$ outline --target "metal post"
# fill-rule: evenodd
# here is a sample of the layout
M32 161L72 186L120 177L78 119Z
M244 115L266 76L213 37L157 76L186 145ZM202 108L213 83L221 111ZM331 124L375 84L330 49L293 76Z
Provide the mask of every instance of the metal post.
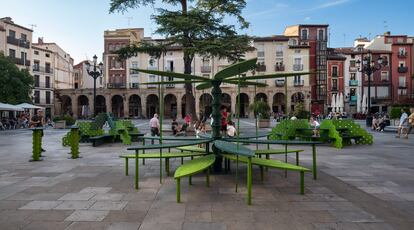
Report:
M93 76L94 80L94 84L93 99L93 116L96 117L96 81L97 75L95 75ZM96 71L96 67L94 67L95 73Z

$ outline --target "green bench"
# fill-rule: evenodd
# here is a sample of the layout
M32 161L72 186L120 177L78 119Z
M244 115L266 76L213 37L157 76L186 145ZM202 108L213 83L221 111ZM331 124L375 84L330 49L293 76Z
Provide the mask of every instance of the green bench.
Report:
M181 188L180 182L182 177L184 177L188 176L189 178L189 183L191 186L191 176L200 172L205 171L206 171L206 182L207 188L209 185L209 168L215 161L215 157L214 153L209 155L200 157L193 160L185 163L177 168L174 175L174 179L176 180L176 198L178 203L181 202Z
M364 137L361 135L356 135L342 134L341 137L343 141L344 144L352 144L352 140L353 138L355 142L356 142Z
M182 151L195 152L201 152L205 153L206 152L206 148L202 148L197 146L183 146L181 147L180 147L175 148Z
M256 149L255 154L258 155L260 159L262 154L266 156L266 159L270 159L269 155L276 155L292 153L296 153L296 165L299 165L299 153L305 151L301 149L264 149L262 150L257 150ZM287 163L287 159L285 159L286 164Z
M300 173L300 193L304 195L304 173L307 172L312 171L302 166L301 166L290 164L275 160L252 157L251 160L251 164L254 165L271 168L280 169L292 171L299 171ZM224 157L230 160L234 160L235 161L237 160L244 163L248 163L248 157L242 156L238 156L231 154L220 154Z
M169 159L172 158L178 158L191 157L191 159L196 156L202 156L206 154L205 151L203 152L198 153L184 152L168 152L160 154L159 152L157 153L146 153L138 154L138 158L141 159L157 159L161 158L165 159L165 172L166 170L168 177L170 174L170 168ZM136 158L136 154L124 154L126 155L121 155L120 158L124 158L125 160L125 173L127 177L129 173L128 165L128 161L131 157L131 159L135 159Z
M108 141L109 141L113 142L114 138L114 135L110 134L105 134L97 136L89 137L89 141L93 143L93 147L95 147L104 143Z

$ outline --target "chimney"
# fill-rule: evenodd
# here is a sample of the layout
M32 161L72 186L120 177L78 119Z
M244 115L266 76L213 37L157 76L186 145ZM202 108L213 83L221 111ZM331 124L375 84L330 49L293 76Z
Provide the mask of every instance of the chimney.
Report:
M384 34L384 36L390 36L391 34L391 32L390 31L386 31Z
M4 21L11 23L15 24L13 23L15 22L13 22L11 17L4 17L4 19L3 17Z
M38 37L38 44L42 45L43 43L43 37Z

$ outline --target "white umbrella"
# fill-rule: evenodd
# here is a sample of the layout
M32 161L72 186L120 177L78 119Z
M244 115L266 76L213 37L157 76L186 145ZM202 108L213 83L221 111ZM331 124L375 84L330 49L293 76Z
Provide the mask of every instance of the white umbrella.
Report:
M344 104L343 95L344 94L340 93L339 98L339 103L338 108L339 106L339 112L341 112L342 113L344 109Z
M7 111L24 111L24 109L18 106L9 104L3 103L0 102L0 110Z
M360 113L361 111L361 98L359 92L357 95L357 99L356 97L357 101L357 107L356 110L357 108L357 113Z
M365 94L363 94L362 103L362 112L365 113L366 113L367 107L367 98Z
M334 95L332 95L331 99L331 103L332 111L335 112L336 108L336 96Z
M24 109L39 109L44 110L44 108L39 106L34 105L27 103L23 103L16 105Z

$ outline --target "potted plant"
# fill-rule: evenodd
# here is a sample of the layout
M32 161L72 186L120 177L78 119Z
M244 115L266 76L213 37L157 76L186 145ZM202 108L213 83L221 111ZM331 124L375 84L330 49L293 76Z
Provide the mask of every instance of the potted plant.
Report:
M262 100L258 100L249 106L249 110L253 112L258 119L258 127L261 128L268 128L270 125L270 107L266 102Z
M67 127L65 126L70 126L74 125L76 120L69 115L65 115L60 117L55 117L53 120L54 124L54 128L57 129L64 129Z

